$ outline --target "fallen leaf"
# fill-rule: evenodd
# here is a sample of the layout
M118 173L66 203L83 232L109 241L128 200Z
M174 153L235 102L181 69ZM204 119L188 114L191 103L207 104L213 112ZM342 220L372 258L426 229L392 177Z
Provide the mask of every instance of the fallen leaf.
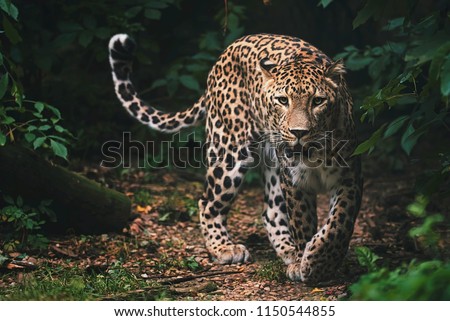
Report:
M48 247L56 254L58 254L63 256L67 256L73 258L77 258L78 256L77 254L70 249L66 248L61 248L58 243L56 246L51 245L51 246Z
M143 207L144 206L137 205L136 210L137 212L147 214L151 211L152 207L151 206L147 206Z

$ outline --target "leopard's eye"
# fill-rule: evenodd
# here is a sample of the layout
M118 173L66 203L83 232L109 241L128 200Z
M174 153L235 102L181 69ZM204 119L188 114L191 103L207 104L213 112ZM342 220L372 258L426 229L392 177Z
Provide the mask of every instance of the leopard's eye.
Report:
M312 101L313 105L313 106L317 106L321 105L325 102L325 98L321 97L314 97Z
M289 102L288 98L285 96L278 96L280 97L276 97L276 98L281 105L287 106Z

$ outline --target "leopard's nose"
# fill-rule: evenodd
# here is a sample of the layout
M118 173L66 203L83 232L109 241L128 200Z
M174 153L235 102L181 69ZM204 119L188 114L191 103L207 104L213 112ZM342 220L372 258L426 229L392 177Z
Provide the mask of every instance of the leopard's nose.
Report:
M309 130L294 128L290 128L289 130L291 134L292 134L298 138L299 139L303 138L305 136L309 133Z

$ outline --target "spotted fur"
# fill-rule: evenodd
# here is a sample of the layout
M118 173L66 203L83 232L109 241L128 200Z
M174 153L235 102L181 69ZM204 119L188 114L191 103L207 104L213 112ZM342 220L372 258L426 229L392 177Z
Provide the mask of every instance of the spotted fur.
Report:
M145 103L138 96L130 79L132 54L136 44L126 35L120 34L110 40L110 60L116 93L126 110L141 122L156 130L173 133L184 127L191 126L206 118L207 156L207 168L205 190L199 201L200 226L209 252L221 263L237 263L250 261L250 254L244 245L232 243L227 230L226 216L249 168L254 162L256 146L260 146L264 167L265 200L262 218L267 230L269 239L277 254L287 265L287 273L290 279L313 283L332 277L346 254L361 200L362 186L359 157L350 157L356 145L356 140L352 115L352 102L343 76L345 71L341 61L334 62L319 50L301 39L285 36L262 34L246 36L234 42L221 55L209 73L206 90L199 100L185 111L174 113L164 113ZM316 195L320 192L330 193L330 210L326 222L318 229L316 210Z

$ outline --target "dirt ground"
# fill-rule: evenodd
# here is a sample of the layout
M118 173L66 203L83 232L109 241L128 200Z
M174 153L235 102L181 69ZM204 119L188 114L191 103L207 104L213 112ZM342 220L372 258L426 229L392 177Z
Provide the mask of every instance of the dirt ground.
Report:
M47 251L29 259L34 265L75 266L82 269L105 270L119 260L123 263L123 267L133 273L136 277L165 288L173 300L331 300L344 299L349 296L348 287L366 270L359 266L354 251L355 247L367 246L381 258L381 263L395 266L425 254L406 234L417 222L406 213L405 207L413 198L414 177L388 174L365 178L363 202L348 253L342 266L329 283L311 287L285 279L284 271L268 241L260 216L263 202L263 190L259 187L244 187L239 195L229 216L229 230L235 242L240 242L248 247L254 260L251 264L222 266L213 262L204 247L196 215L189 216L192 205L201 193L203 184L197 176L186 173L176 173L166 170L153 173L150 178L143 172L133 171L118 178L93 168L84 170L88 175L104 181L110 186L123 191L134 200L132 222L123 232L87 237L78 235L52 237ZM318 214L322 220L326 217L328 208L328 197L321 195L318 202ZM147 289L135 290L105 299L126 299L137 292L151 291L152 285ZM18 274L11 273L1 281L0 287L18 282Z

